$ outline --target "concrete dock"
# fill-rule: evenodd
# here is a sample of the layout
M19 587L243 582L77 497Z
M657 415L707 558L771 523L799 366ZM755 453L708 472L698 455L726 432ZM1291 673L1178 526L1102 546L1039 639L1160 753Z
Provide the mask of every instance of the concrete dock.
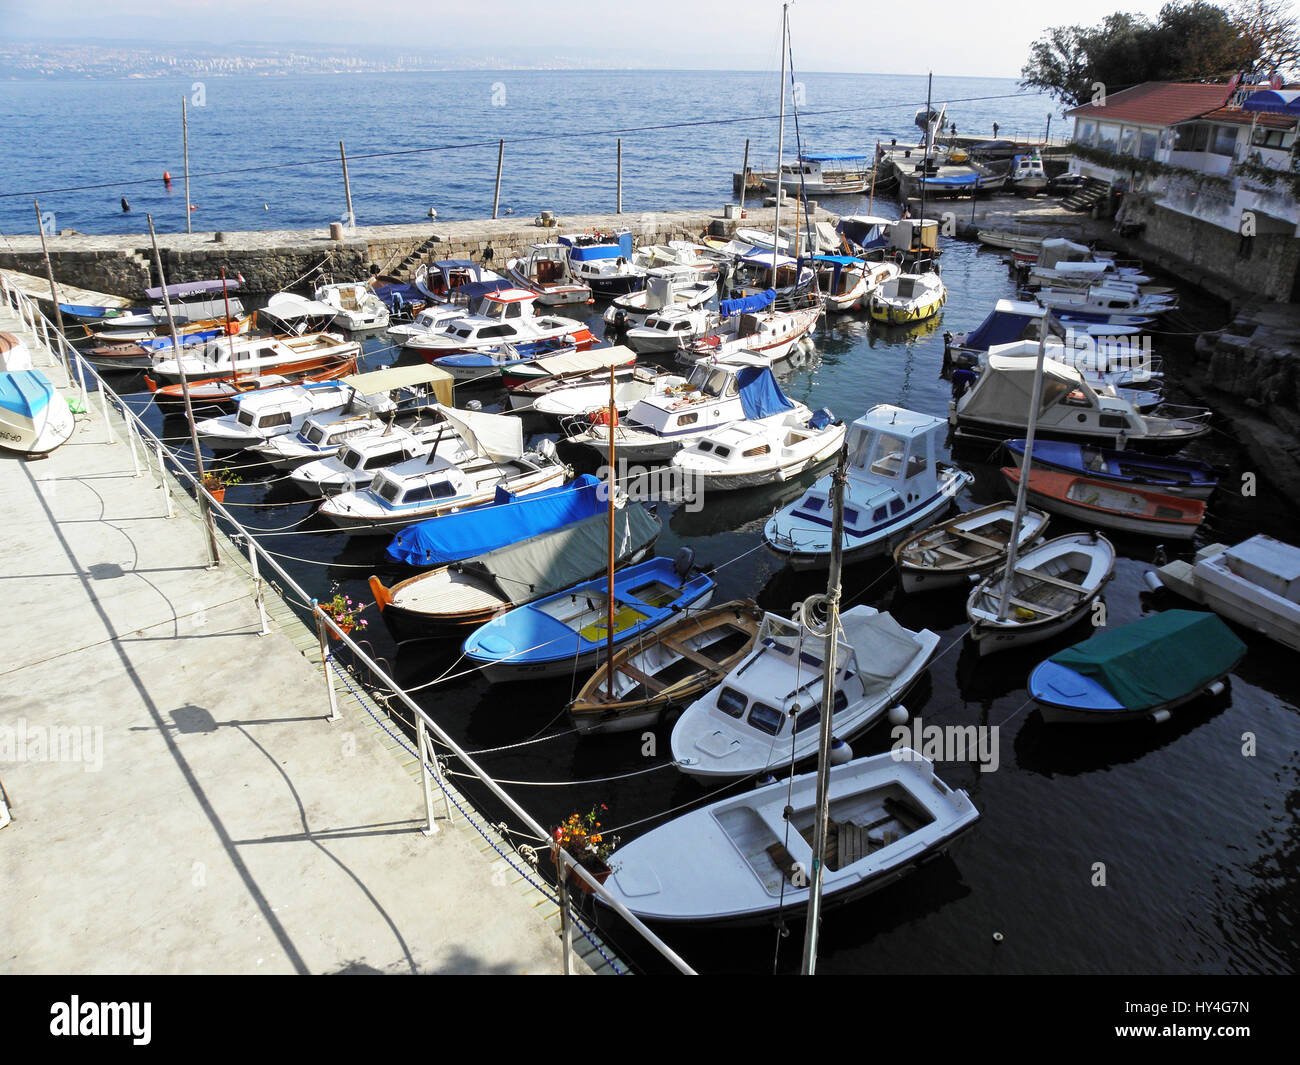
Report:
M459 815L428 837L417 764L340 684L342 718L332 724L313 638L285 605L273 606L270 634L261 637L246 558L222 538L222 566L208 569L204 535L189 496L176 495L177 516L169 519L156 468L135 476L123 424L113 412L113 444L95 393L71 441L40 461L0 451L0 572L7 594L0 690L0 972L16 973L561 973L558 909L519 872L520 858L486 825L482 834ZM575 932L578 971L610 970L593 944ZM0 329L23 336L42 369L47 353L0 304ZM60 370L46 370L56 385L65 384Z

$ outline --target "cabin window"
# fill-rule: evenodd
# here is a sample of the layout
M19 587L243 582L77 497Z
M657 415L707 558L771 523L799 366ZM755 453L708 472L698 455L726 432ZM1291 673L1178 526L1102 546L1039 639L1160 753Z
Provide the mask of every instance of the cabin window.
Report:
M433 497L433 486L426 484L413 487L407 490L401 501L405 504L410 504L430 501Z
M794 733L797 734L807 728L816 726L820 720L820 705L803 711L797 715L793 728Z
M500 337L513 335L516 331L513 327L507 324L484 327L479 333L479 339L490 339Z
M325 431L320 425L313 425L308 428L304 434L306 441L314 445L319 443L324 439Z
M518 318L522 317L523 306L520 302L506 306L504 317L508 319L513 318Z
M1100 418L1100 425L1104 428L1123 429L1127 427L1127 421L1124 416L1117 414L1102 414Z
M677 331L684 331L689 330L690 326L690 322L679 322L673 327Z
M709 441L706 440L699 443L697 447L698 451L702 453L710 453L713 449L713 444Z
M237 422L242 425L251 427L254 423L254 417L251 411L241 409L237 416Z
M809 496L804 499L800 505L803 509L814 513L820 511L824 504L824 499L814 496Z
M856 427L851 430L849 440L849 464L860 467L865 465L866 459L872 439L872 434L866 430Z
M901 470L906 446L905 440L881 432L878 436L876 446L872 455L870 472L887 477L896 477Z
M363 468L367 470L371 470L382 467L388 464L394 457L401 458L408 457L400 452L397 453L385 452L373 456L365 461Z
M345 468L354 470L358 468L358 465L362 457L361 453L354 450L348 450L342 454L341 459L342 464Z
M887 508L884 506L879 506L873 511L872 518L873 523L878 523L884 521L887 516Z
M847 524L854 525L856 524L860 516L859 511L854 508L846 507L844 512L845 514L845 520Z
M723 389L726 387L728 375L725 371L714 371L709 377L707 382L702 390L705 394L713 398L719 398L723 393Z
M678 427L691 425L697 423L699 416L697 411L692 413L680 415L677 420Z
M742 716L747 703L746 697L734 689L724 686L719 693L717 700L717 707L728 715L738 719Z
M377 496L383 500L392 503L396 500L400 487L398 482L385 480L374 489Z
M671 327L672 323L664 320L660 320L655 324L655 328L662 331L668 331Z
M904 506L903 500L900 498L895 498L889 505L891 515L898 514L903 510Z
M290 424L292 420L291 412L287 411L282 411L269 414L263 417L260 421L261 428L271 428Z
M718 457L723 458L728 458L731 452L731 447L720 445L715 445L715 452Z
M1077 389L1072 391L1065 396L1063 401L1066 405L1075 406L1090 407L1091 405L1083 391Z
M729 381L724 394L728 397L735 397L738 393L738 381L734 378Z
M462 339L465 339L470 337L473 331L471 327L462 327L452 331L454 335Z
M771 735L776 735L780 732L783 721L783 715L776 709L763 703L755 702L748 716L748 722L756 728Z
M928 438L924 436L919 436L913 439L908 457L905 477L910 478L926 471L928 464Z

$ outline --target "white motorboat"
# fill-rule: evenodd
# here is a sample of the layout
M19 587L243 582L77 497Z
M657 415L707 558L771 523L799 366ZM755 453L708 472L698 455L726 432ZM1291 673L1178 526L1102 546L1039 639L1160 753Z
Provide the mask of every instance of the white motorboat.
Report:
M761 423L741 422L723 427L677 452L671 465L684 473L684 482L699 492L713 492L747 488L785 481L817 468L834 457L843 445L846 427L826 409L805 415L789 415L782 421Z
M351 282L325 284L316 288L314 295L316 301L332 308L334 325L350 331L359 331L384 328L388 325L389 313L383 302L366 284Z
M1177 308L1177 298L1164 294L1148 295L1132 289L1100 282L1085 289L1044 287L1034 295L1039 305L1061 315L1068 314L1081 319L1106 322L1118 316L1144 316L1157 317Z
M506 271L514 283L537 294L539 301L546 306L564 306L589 303L592 299L592 291L589 285L576 277L570 263L568 247L560 243L533 244L526 255L509 260Z
M971 623L970 638L977 644L980 656L1037 643L1067 630L1088 614L1113 574L1116 555L1110 542L1095 532L1066 535L1032 548L1017 558L1009 593L1005 595L1005 574L998 569L972 590L967 602L967 615Z
M625 343L638 353L662 353L679 352L695 341L707 335L717 319L715 315L707 309L682 306L669 306L647 316L642 325L626 329Z
M539 414L561 420L584 418L606 411L609 405L610 392L608 372L540 394L527 408ZM624 414L641 399L660 388L682 383L684 378L655 371L647 367L635 367L629 370L616 371L614 394L614 406L620 415Z
M334 454L349 440L383 426L393 419L393 411L383 415L374 413L362 405L355 409L337 408L309 416L301 424L296 431L271 437L259 444L253 445L250 450L277 470L290 471L306 463Z
M819 255L812 259L817 272L818 289L827 312L847 312L867 307L872 297L887 283L900 275L902 269L895 262L870 262L852 256L836 255Z
M816 771L780 780L683 814L617 849L609 860L614 872L604 886L624 907L646 920L681 923L768 922L778 914L788 921L806 915L811 876L817 793ZM979 814L965 791L950 789L935 773L933 762L906 747L830 767L828 836L822 871L823 906L847 903L893 882L946 849L976 824Z
M626 294L642 284L647 269L634 261L633 239L630 231L625 229L614 233L600 233L592 231L580 234L561 235L557 241L568 249L569 268L576 282L588 285L595 297L608 298Z
M351 436L336 452L307 462L291 470L290 479L299 489L311 496L326 497L368 487L381 470L426 457L436 449L451 462L470 460L474 454L461 441L454 427L439 417L438 422L427 417L406 425L375 425L363 432Z
M436 305L459 305L463 307L476 302L484 295L491 291L510 286L506 278L482 265L468 260L439 260L429 263L421 264L414 273L412 280L414 287Z
M968 585L972 577L982 577L1004 561L1014 532L1015 507L1012 503L1000 502L957 516L914 535L896 547L894 558L904 591L910 593ZM1049 523L1049 516L1043 511L1027 510L1022 518L1018 544L1020 551L1041 539Z
M463 305L448 303L441 303L426 307L419 311L411 321L391 326L387 332L387 337L398 346L405 347L416 338L434 334L443 330L446 326L475 312L473 308Z
M818 305L791 310L751 310L738 308L754 306L760 297L748 297L737 300L723 300L720 304L722 316L718 324L704 336L678 351L678 361L689 365L701 358L727 358L747 352L764 357L769 366L791 357L802 339L810 333L821 316L822 308ZM771 304L772 296L770 289L761 302Z
M1168 588L1253 631L1258 632L1293 650L1300 651L1300 549L1261 533L1233 546L1216 543L1198 550L1192 563L1176 560L1155 571L1160 581Z
M380 471L366 489L329 496L318 512L337 526L356 533L386 534L403 525L494 501L498 487L519 495L563 484L572 471L556 459L554 443L546 439L538 452L524 451L521 421L515 417L446 409L442 412L474 455L470 460L454 461L436 449L426 458L417 459Z
M1049 357L1067 364L1072 364L1071 352L1075 350L1091 359L1093 367L1100 370L1132 369L1134 356L1138 354L1146 355L1139 334L1143 333L1141 324L1117 325L1106 322L1064 322L1053 319L1049 324ZM978 327L965 333L945 334L945 357L953 366L964 368L979 367L981 358L995 346L1007 350L1010 345L1023 341L1038 342L1043 320L1042 308L1035 303L1002 298Z
M789 767L817 754L827 640L793 621L766 613L753 651L711 691L685 709L671 732L672 757L680 770L688 775L715 779L747 776ZM927 629L916 633L903 627L890 615L859 604L843 612L836 635L832 726L835 736L845 741L883 717L922 674L941 639Z
M851 195L865 192L871 179L871 167L870 156L857 153L832 153L828 154L800 154L794 162L782 164L779 174L762 175L760 179L769 192L777 193L779 187L794 196L821 197L835 195Z
M1046 189L1048 181L1041 157L1036 152L1032 154L1017 155L1013 156L1009 177L1010 183L1017 193L1024 193L1032 196Z
M849 437L848 498L844 518L843 548L845 565L886 554L914 529L929 524L974 477L939 458L947 429L941 419L885 404L874 407L852 424ZM831 478L826 475L809 488L799 500L774 514L763 529L766 545L797 569L825 569L829 564L831 548Z
M439 330L411 336L406 342L406 347L417 352L428 361L452 354L497 350L509 345L563 339L580 347L593 346L595 339L586 326L572 319L549 315L537 315L534 309L539 297L533 292L517 288L499 290L484 296L476 314L461 316L447 323Z
M360 345L333 333L326 332L289 337L245 336L210 340L199 346L183 349L179 367L177 358L155 358L148 375L160 384L174 384L180 381L180 366L191 381L216 377L245 377L270 373L282 367L311 360L344 360L357 358L361 351Z
M668 461L679 449L726 425L748 420L756 422L782 422L790 415L807 417L808 408L785 397L765 361L741 354L726 359L698 363L684 383L676 384L669 377L650 394L637 401L616 426L597 424L570 426L568 440L604 452L612 429L619 454L631 461Z
M1112 285L1122 283L1138 286L1148 284L1153 281L1152 277L1133 267L1122 267L1113 259L1096 257L1090 247L1063 238L1044 239L1039 249L1038 258L1028 274L1028 284L1039 286L1070 286L1089 285L1104 281Z
M653 269L647 273L645 287L614 300L604 313L604 322L618 329L624 330L643 325L649 316L666 308L675 306L697 309L704 307L717 297L717 282L697 268L680 265ZM708 271L716 276L716 270Z
M34 457L46 455L68 440L74 431L75 421L67 402L59 395L45 374L37 369L0 371L0 448Z

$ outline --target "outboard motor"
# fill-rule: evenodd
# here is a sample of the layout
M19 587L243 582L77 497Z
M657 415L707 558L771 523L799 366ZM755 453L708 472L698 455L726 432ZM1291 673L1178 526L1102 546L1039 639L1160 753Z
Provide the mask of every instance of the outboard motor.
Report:
M683 546L676 554L673 561L673 569L679 580L684 583L693 569L696 555L694 549L688 546Z

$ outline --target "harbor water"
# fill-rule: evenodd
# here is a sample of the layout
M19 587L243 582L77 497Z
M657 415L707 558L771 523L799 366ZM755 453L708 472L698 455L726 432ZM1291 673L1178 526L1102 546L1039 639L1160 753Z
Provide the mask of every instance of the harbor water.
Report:
M893 612L904 626L933 630L942 640L937 658L904 702L916 724L996 726L996 768L983 772L976 761L940 762L938 772L949 785L966 789L983 816L973 833L950 856L824 919L819 972L856 973L1071 973L1277 972L1295 971L1300 954L1295 935L1300 906L1291 888L1297 874L1296 804L1300 793L1294 654L1261 637L1246 635L1249 651L1224 696L1179 711L1170 723L1093 729L1047 727L1027 701L1026 679L1033 666L1053 651L1088 636L1088 622L1060 640L982 659L962 640L967 625L961 591L904 596L885 560L852 566L843 574L845 604L866 603ZM362 638L408 689L453 675L417 698L546 825L601 805L604 826L628 840L662 822L667 812L698 803L710 792L668 764L670 729L578 739L563 711L581 679L491 686L467 669L455 644L390 642L373 604ZM944 330L961 331L980 323L998 298L1014 295L1014 279L997 253L963 242L945 242L943 276L951 295L939 318L914 330L881 329L860 314L829 316L816 329L813 353L777 376L791 397L850 420L878 402L946 416L951 386L940 375ZM717 569L716 601L750 597L783 614L798 600L824 589L824 575L793 573L761 545L761 525L797 488L722 494L695 511L681 504L659 504L665 526L656 553L672 557L683 546ZM1236 541L1259 531L1294 541L1294 509L1270 490L1264 471L1253 470L1224 424L1190 455L1219 467L1222 487L1210 503L1209 518L1191 547L1108 533L1120 553L1114 580L1106 587L1106 624L1127 623L1158 607L1181 605L1166 592L1150 593L1142 578L1162 551L1170 558L1190 555L1196 545ZM226 495L303 586L323 597L336 589L370 602L366 579L372 572L391 580L405 574L384 560L385 538L349 537L314 516L285 480L256 465L239 470L246 480ZM670 929L665 936L702 972L797 971L803 925L792 922L788 939L769 927L726 932ZM961 456L977 478L960 502L963 509L1008 497L995 455ZM654 972L660 964L631 933L604 917L601 927L628 959ZM1186 337L1154 339L1168 369L1171 400L1184 400L1177 387L1179 361L1190 357ZM892 746L889 725L881 724L851 741L857 755ZM390 363L395 353L380 336L365 340L369 367ZM457 403L478 397L488 410L504 396L491 390L461 390ZM495 821L500 813L480 787L457 779ZM186 433L182 420L169 416L162 430L179 447ZM573 312L600 332L600 304ZM1261 473L1256 494L1243 493L1243 474ZM1053 535L1077 529L1067 518L1053 518Z

